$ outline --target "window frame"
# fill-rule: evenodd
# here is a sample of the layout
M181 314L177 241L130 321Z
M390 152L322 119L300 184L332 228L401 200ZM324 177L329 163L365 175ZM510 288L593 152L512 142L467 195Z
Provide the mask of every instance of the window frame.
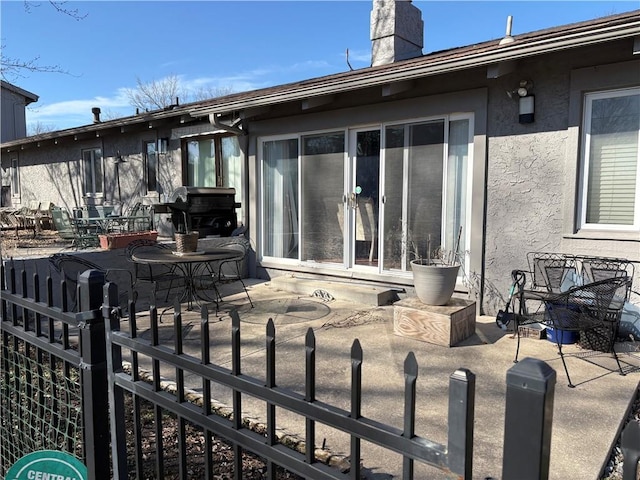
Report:
M182 144L183 160L183 184L186 185L193 186L189 180L189 153L188 144L195 141L199 143L205 141L213 141L214 147L214 164L215 186L224 186L224 175L222 165L222 150L221 139L224 137L235 136L232 134L210 134L206 135L200 135L183 138Z
M143 141L144 169L144 176L145 186L147 193L157 193L159 186L159 179L158 179L160 163L160 159L164 157L168 150L168 138L163 137L156 140L147 140ZM155 150L154 152L155 156L155 180L154 185L150 185L150 177L149 146L154 144Z
M472 196L474 164L474 159L477 154L474 148L476 113L472 110L467 112L430 115L378 123L368 126L372 128L380 128L381 136L381 145L384 145L387 127L413 125L440 120L444 121L445 131L444 136L443 165L444 171L442 176L443 188L443 201L447 194L447 169L451 160L449 156L449 130L451 122L467 120L468 124L467 154L468 160L466 175L466 182L467 194L464 199L465 219L462 244L468 246L472 243L471 231L473 227ZM259 176L258 186L259 248L259 257L261 262L283 265L312 265L302 259L302 246L298 246L298 256L294 258L279 257L265 254L265 235L264 186L263 182L265 178L263 149L265 143L275 141L297 140L298 146L298 191L302 203L302 157L303 153L302 141L307 137L345 131L345 159L348 154L349 146L348 139L350 130L365 128L360 125L355 124L340 128L315 129L281 134L259 136L257 140L257 156ZM394 269L386 269L384 265L379 265L379 271L375 273L382 276L404 276L408 277L412 274L407 264L402 270ZM383 169L386 168L386 148L381 147L380 155ZM441 223L444 229L446 212L443 205ZM465 267L469 269L470 261L469 255L464 256ZM341 268L342 264L338 265L322 264L328 268ZM303 237L300 226L298 232L300 243ZM300 225L301 206L298 210L298 224ZM384 244L382 240L379 248L383 248ZM379 173L384 176L384 169ZM410 147L405 145L405 149Z
M591 137L592 106L594 100L598 100L625 96L640 95L640 87L631 87L585 92L583 102L583 113L581 121L581 131L580 135L581 145L579 163L580 161L580 175L578 205L578 230L594 231L598 230L616 232L631 231L635 232L640 231L640 128L638 132L638 155L636 163L636 181L633 225L621 224L587 223L587 201L590 165Z
M18 157L12 157L10 163L11 195L11 199L19 199L21 195L20 194L20 174L19 161Z
M96 198L104 198L105 180L104 158L101 147L81 149L81 161L82 183L82 192L85 197ZM85 164L88 160L84 157L88 153L92 154L90 162L91 168L91 189L87 188L89 183L86 174ZM100 162L100 190L96 190L96 170L95 166L98 161ZM100 158L96 158L98 154Z

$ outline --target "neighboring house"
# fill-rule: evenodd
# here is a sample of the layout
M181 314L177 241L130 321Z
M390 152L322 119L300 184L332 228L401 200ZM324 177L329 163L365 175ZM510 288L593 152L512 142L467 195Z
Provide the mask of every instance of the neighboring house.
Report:
M130 204L140 198L155 204L180 185L236 187L242 207L240 214L257 255L251 273L262 278L290 273L406 287L413 283L408 261L413 252L424 254L429 237L433 246L453 247L462 226L461 248L465 253L465 270L479 281L481 311L494 314L508 294L511 269L525 267L527 251L541 250L624 257L640 261L640 167L638 146L640 126L640 10L439 52L422 55L422 22L419 10L409 2L374 2L372 67L224 97L2 143L2 167L19 158L21 201L43 200L70 207L94 202ZM393 31L389 25L403 25L404 32ZM166 220L160 233L171 233Z
M2 143L26 137L26 121L25 110L26 106L38 100L38 96L0 79L1 100L0 98L1 114L0 115L1 137ZM11 160L10 167L2 170L2 175L0 199L0 206L6 206L11 205L13 199L19 199L19 189L17 157Z

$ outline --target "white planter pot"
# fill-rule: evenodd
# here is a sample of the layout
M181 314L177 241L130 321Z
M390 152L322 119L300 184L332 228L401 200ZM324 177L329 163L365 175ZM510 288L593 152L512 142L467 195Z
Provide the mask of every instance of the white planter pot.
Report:
M460 265L455 265L451 266L433 262L429 263L423 260L411 260L411 266L413 273L415 291L419 299L424 303L430 305L444 305L448 303L454 291Z

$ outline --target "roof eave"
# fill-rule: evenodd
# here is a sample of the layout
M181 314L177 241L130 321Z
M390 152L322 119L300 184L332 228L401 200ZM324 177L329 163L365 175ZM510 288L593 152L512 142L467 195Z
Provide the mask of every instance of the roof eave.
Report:
M504 61L514 60L557 51L623 39L640 35L640 20L621 25L609 26L587 32L569 33L558 37L522 42L517 41L504 45L497 45L494 49L473 53L460 57L430 62L422 62L417 59L402 62L402 68L393 68L397 64L391 64L386 68L360 72L354 77L341 78L326 82L322 85L315 84L298 86L246 99L190 109L189 113L193 116L200 116L212 113L227 113L252 107L256 107L305 99L311 96L326 95L423 77L494 64Z
M0 146L4 152L23 145L95 131L128 126L187 114L194 118L206 117L211 114L226 114L247 109L301 100L409 80L452 72L530 57L537 55L640 36L640 15L637 19L626 19L621 23L607 23L567 30L563 33L540 37L523 35L512 43L501 45L488 42L479 45L460 55L460 49L454 49L387 65L351 71L310 80L232 95L208 101L206 105L198 104L182 105L173 109L146 113L129 117L32 136L4 143Z

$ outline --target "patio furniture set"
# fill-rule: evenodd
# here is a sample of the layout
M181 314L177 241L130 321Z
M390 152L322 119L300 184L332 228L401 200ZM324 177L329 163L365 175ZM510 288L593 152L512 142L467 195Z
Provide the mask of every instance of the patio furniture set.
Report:
M566 361L567 353L562 346L575 342L575 338L584 351L575 355L587 360L591 354L605 352L611 354L621 375L625 374L615 348L624 307L630 296L634 271L633 263L625 259L541 252L532 252L527 255L529 271L517 270L512 271L513 282L507 306L497 314L497 325L505 329L512 322L517 344L514 362L517 362L520 349L520 338L529 326L543 327L557 346L570 387L574 387L569 374Z
M192 310L194 305L215 304L217 313L223 298L217 286L225 282L239 281L252 307L253 303L242 277L242 265L247 253L247 247L240 242L213 249L187 253L177 252L174 245L146 239L132 241L126 248L124 255L133 268L105 268L74 254L58 253L49 258L50 263L67 285L67 306L72 311L78 308L75 293L79 275L86 270L93 269L103 272L106 280L119 282L121 309L129 308L129 301L136 302L141 291L150 292L150 304L156 305L160 302L169 303L169 308L177 302L186 304L187 310ZM142 290L145 285L150 288ZM158 296L164 292L163 298Z
M100 235L113 235L136 232L149 232L153 227L153 213L150 206L137 203L124 215L105 214L103 210L98 211L102 214L96 217L73 215L66 208L53 206L50 210L53 223L60 236L71 241L73 246L77 248L95 247L100 245ZM105 240L105 248L110 248L110 243Z
M13 229L17 238L19 230L32 230L34 238L41 230L50 228L51 224L50 203L45 206L40 202L36 205L31 207L25 206L20 208L6 207L0 208L0 226L3 229Z

